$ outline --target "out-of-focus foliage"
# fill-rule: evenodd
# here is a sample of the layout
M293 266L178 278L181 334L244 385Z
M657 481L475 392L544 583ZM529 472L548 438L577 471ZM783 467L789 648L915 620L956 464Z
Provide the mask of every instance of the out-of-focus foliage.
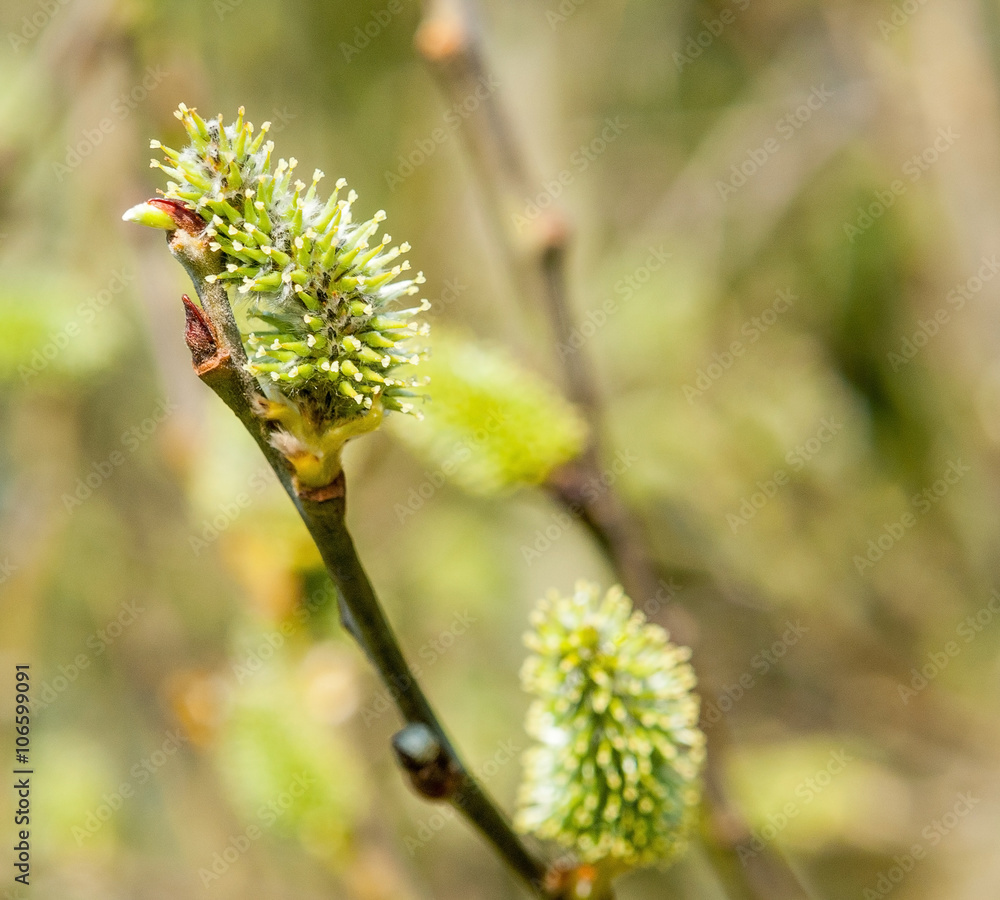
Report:
M460 133L482 100L453 109L414 53L418 4L226 0L10 0L0 14L0 662L33 666L33 900L135 897L501 899L517 890L479 840L455 818L410 796L391 759L392 701L338 626L333 593L304 531L250 439L190 371L179 296L192 288L155 234L120 223L121 210L156 195L146 140L183 141L177 103L271 119L281 150L348 182L414 246L408 257L427 274L433 330L500 348L539 384L559 383L559 352L585 361L601 390L608 451L594 492L619 491L651 547L661 584L633 604L692 650L708 750L707 797L691 852L667 872L637 871L620 882L621 899L740 897L714 850L741 832L717 801L721 792L749 826L747 865L781 851L816 897L862 897L890 886L893 900L997 896L1000 811L991 791L998 771L1000 360L1000 14L977 0L758 2L478 3L489 90L501 98L538 184L504 222L489 217ZM346 447L353 536L407 651L472 768L507 809L514 807L528 698L518 686L523 623L537 598L579 579L615 582L586 528L537 490L483 492L527 473L506 456L530 431L531 480L580 441L575 426L528 428L441 478L440 464L486 411L435 424L436 397L424 423L406 421ZM577 327L561 349L549 337L544 312L522 302L544 209L557 204L571 217L570 294ZM298 770L330 762L318 794L239 853L227 849ZM514 260L495 239L507 227L526 254ZM10 790L0 792L0 821L11 822ZM0 730L10 740L12 705L4 701ZM469 371L495 371L477 349ZM202 881L218 853L219 880Z
M437 328L431 340L432 355L420 368L429 378L423 424L413 427L402 421L395 432L439 473L471 493L489 495L512 486L541 484L555 467L578 455L586 437L586 426L577 411L561 397L558 389L526 370L506 352Z
M57 270L18 269L11 264L0 291L0 379L28 384L39 379L42 383L70 378L82 378L95 373L113 363L124 339L125 327L120 313L112 310L105 311L114 298L112 292L105 288L90 297L86 297L86 290L68 273ZM125 289L127 278L117 281L117 290Z
M360 811L364 789L359 763L352 752L317 722L314 712L304 700L310 683L304 679L294 679L279 671L276 677L256 683L247 669L240 673L245 684L237 689L218 746L218 767L243 820L288 836L298 836L311 851L334 861L342 855Z

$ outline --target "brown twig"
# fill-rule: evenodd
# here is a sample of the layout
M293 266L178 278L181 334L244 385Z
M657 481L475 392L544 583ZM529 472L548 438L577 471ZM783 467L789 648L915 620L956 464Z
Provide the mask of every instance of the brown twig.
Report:
M592 438L581 456L552 475L547 487L589 530L612 563L626 591L638 602L653 597L658 588L657 568L638 524L612 486L597 493L586 488L603 474L601 463L605 441L602 403L591 365L583 352L561 355L563 383L569 397L583 412L592 426ZM506 221L506 211L537 190L497 93L490 92L477 111L465 119L463 132L505 256L513 262L519 255ZM727 828L713 828L711 849L727 883L735 884L744 897L760 900L800 900L808 895L784 860L768 848L749 857L741 852L751 833L726 796L716 766L717 748L713 748L707 799L713 822L726 822ZM469 17L456 2L430 4L416 37L416 47L434 71L447 98L459 103L488 72L480 44ZM566 259L571 230L563 213L550 209L535 222L534 239L538 270L536 294L529 302L544 308L555 344L565 346L575 325L567 282Z

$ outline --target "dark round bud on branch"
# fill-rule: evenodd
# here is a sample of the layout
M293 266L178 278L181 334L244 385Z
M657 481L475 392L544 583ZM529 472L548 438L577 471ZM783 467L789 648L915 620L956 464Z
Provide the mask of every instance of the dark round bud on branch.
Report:
M451 797L455 792L462 779L462 773L446 749L428 726L422 723L412 723L393 736L392 745L398 761L405 770L418 793L429 799L443 799Z

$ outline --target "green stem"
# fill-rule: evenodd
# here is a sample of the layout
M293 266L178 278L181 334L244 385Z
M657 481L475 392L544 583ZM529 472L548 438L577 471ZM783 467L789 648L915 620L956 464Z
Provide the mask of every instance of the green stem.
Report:
M495 848L510 866L540 896L545 896L540 886L544 875L544 867L529 854L505 817L463 764L409 667L359 558L345 522L345 497L316 502L292 497L319 550L330 574L340 591L342 601L341 616L344 625L364 651L393 696L401 715L407 723L424 725L433 733L457 776L457 787L447 798Z
M186 337L199 377L226 403L249 431L295 505L318 548L329 573L338 588L341 620L378 672L408 726L426 729L432 746L430 772L409 773L416 788L427 799L446 799L478 830L537 897L549 897L543 886L547 867L529 853L507 819L464 765L409 667L355 549L345 521L346 499L343 472L323 491L300 492L284 458L271 443L269 426L254 403L259 390L244 368L246 357L224 287L217 281L209 283L204 279L221 268L217 255L210 253L202 236L179 229L167 235L171 251L188 270L201 302L201 310L187 301ZM396 743L397 757L403 754Z

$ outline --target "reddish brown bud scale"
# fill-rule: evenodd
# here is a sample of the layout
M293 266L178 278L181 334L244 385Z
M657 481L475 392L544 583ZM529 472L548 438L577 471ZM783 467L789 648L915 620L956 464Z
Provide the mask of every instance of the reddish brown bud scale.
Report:
M179 201L156 198L146 202L166 212L174 221L179 229L183 230L193 235L198 235L205 229L206 223L199 215Z
M190 299L185 293L182 297L185 313L185 341L192 355L192 361L196 369L200 369L217 355L218 348L211 324L202 311Z

